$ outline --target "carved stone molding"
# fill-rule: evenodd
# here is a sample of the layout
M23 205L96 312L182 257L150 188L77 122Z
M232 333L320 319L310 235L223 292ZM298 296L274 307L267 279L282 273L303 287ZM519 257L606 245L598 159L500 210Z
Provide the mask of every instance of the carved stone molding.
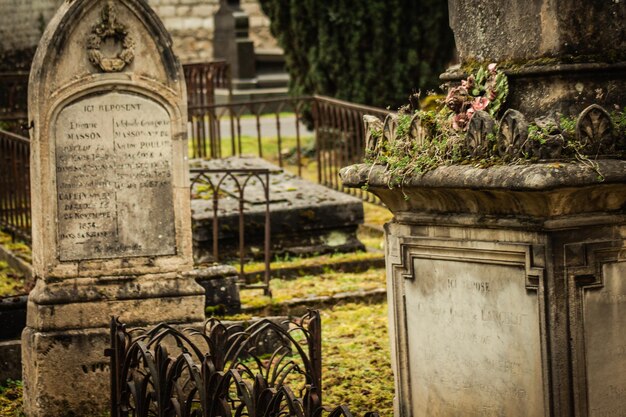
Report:
M613 125L610 116L606 110L599 106L594 104L586 108L580 115L577 121L576 130L579 141L585 146L587 152L594 153L611 153L615 152L615 144L613 141Z
M481 110L474 113L472 118L469 123L466 139L466 145L472 157L477 157L485 153L488 143L490 134L493 134L495 122L491 116L486 112Z
M410 280L416 279L413 260L417 258L440 259L455 261L478 262L503 265L517 265L524 266L526 273L526 289L536 291L539 287L539 281L543 280L545 264L545 245L509 245L487 244L483 247L469 246L465 247L460 240L456 245L449 245L449 241L438 243L437 239L416 239L411 241L405 240L400 241L400 263L394 263L393 267L403 279Z
M572 366L574 381L574 401L578 416L585 417L592 415L604 415L598 409L590 413L591 409L598 407L599 402L602 408L606 402L597 400L597 391L602 389L603 383L598 384L598 380L604 381L604 377L593 374L597 371L592 365L589 370L589 361L593 364L598 345L603 345L602 349L609 349L607 342L613 339L603 340L600 335L608 335L598 328L599 332L594 332L599 324L601 329L608 318L602 313L591 322L587 321L588 317L598 316L598 313L590 313L588 309L592 308L586 295L599 295L610 296L610 292L606 294L605 285L604 266L616 262L625 255L620 253L626 251L623 240L612 240L597 242L584 242L564 245L565 263L569 289L569 330L571 341L571 347ZM588 346L596 346L588 352ZM590 388L596 395L590 396ZM614 304L613 308L618 308L618 304ZM606 395L605 391L602 396Z
M117 9L111 0L104 7L101 13L101 21L94 25L91 32L87 39L87 51L89 60L95 67L104 72L121 72L125 67L133 62L135 56L134 51L135 42L131 36L126 25L118 21ZM115 57L109 57L105 56L101 49L103 42L110 38L112 38L116 44L121 44L121 50Z
M517 110L509 109L504 114L501 120L497 135L498 151L501 157L518 157L522 149L526 142L528 135L528 124L523 114Z
M450 380L476 394L463 397L462 404L473 410L476 404L489 404L489 400L481 398L483 386L494 390L495 395L505 395L501 385L491 386L489 381L505 379L521 389L528 400L527 405L533 409L533 415L549 415L549 409L544 396L549 389L549 374L540 370L547 369L547 357L546 308L544 290L544 270L546 263L546 249L544 245L523 243L502 243L441 237L396 237L395 232L387 255L391 276L391 285L388 291L393 295L391 326L395 342L393 346L397 369L398 406L406 417L411 417L424 408L423 396L439 373L432 369L450 366L443 355L438 355L439 348L444 349L461 364L482 357L472 354L479 345L482 352L490 351L497 357L518 354L525 359L515 364L510 360L505 371L500 367L488 367L481 369L479 376L468 379L466 365L458 365L466 371L448 373ZM501 312L526 318L534 323L533 332L523 337L511 329L518 324L502 325L499 335L511 345L503 350L501 345L482 338L486 334L481 327L465 326L468 320L489 321L488 315ZM447 385L442 383L443 400L434 402L434 407L446 406ZM449 333L469 341L470 346L447 339ZM532 373L534 380L519 378L520 372L517 367ZM523 344L527 346L515 354L511 352ZM513 293L517 296L502 302Z
M601 156L614 158L626 149L626 137L616 137L615 128L608 112L600 106L594 104L583 110L577 119L575 132L569 125L563 125L568 118L547 116L534 119L532 126L536 135L532 136L528 132L531 125L520 111L508 109L497 124L490 114L484 111L477 111L472 115L465 133L461 133L456 137L452 145L464 156L476 159L497 156L506 160L523 157L531 161L548 160L558 160L565 157L573 158L573 151L577 159L582 155L594 159ZM366 131L375 126L372 119L377 119L384 126L378 129L381 133L379 141L389 143L392 148L401 141L404 147L411 148L406 144L416 144L418 150L428 143L427 133L421 125L420 113L416 113L412 118L408 132L404 132L398 138L398 115L388 115L383 123L375 116L364 116Z
M566 264L568 275L572 277L574 283L579 287L602 287L602 268L605 263L617 261L622 242L619 240L613 240L611 241L569 244L565 245L565 250Z
M380 136L374 133L377 132L382 131L383 124L379 118L374 116L369 115L365 115L363 118L365 125L365 134L366 154L373 153L377 151L380 141Z

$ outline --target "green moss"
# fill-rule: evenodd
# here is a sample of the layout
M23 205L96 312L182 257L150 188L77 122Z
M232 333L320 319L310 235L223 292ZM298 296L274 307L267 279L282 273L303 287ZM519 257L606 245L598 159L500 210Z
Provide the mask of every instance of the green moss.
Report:
M386 304L363 305L359 304L349 304L321 312L323 333L322 350L323 401L325 406L334 407L341 404L347 404L354 416L362 416L369 411L377 411L382 416L393 416L394 379L390 361L390 345L389 341Z
M205 313L206 317L220 316L224 316L226 312L226 306L222 304L218 304L220 305L213 306L209 306L205 307Z
M23 260L28 263L32 263L32 256L31 247L27 243L22 241L18 239L15 239L10 235L4 232L0 231L0 244L17 256Z
M274 305L297 298L309 298L325 296L331 296L346 292L365 291L385 287L385 273L383 269L373 269L364 272L354 273L340 273L332 271L317 275L307 275L291 280L271 279L270 286L273 295L272 299L262 295L262 290L246 290L241 293L241 301L244 306L250 308L259 308Z
M521 71L527 68L565 64L603 63L610 64L626 61L626 53L620 53L615 51L605 53L586 55L565 55L558 57L552 57L548 56L524 60L506 60L498 62L498 67L508 74L513 74ZM461 66L461 70L466 74L471 74L477 71L481 67L491 63L486 61L481 61L474 59L467 59Z
M0 382L0 417L23 417L24 415L22 411L22 404L23 386L22 381L17 381L9 380Z
M24 277L20 274L12 269L6 262L0 260L0 297L12 296L26 293Z

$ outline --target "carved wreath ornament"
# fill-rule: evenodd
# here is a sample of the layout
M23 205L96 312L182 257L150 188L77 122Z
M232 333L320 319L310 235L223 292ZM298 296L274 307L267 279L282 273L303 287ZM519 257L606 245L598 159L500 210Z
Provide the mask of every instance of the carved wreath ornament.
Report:
M135 42L129 34L126 25L117 21L117 11L112 1L109 1L103 9L101 15L101 21L93 27L87 41L87 48L89 61L96 67L105 72L120 72L129 64L134 60L134 50ZM116 44L121 43L122 49L115 57L106 57L101 50L103 42L108 38L112 38Z

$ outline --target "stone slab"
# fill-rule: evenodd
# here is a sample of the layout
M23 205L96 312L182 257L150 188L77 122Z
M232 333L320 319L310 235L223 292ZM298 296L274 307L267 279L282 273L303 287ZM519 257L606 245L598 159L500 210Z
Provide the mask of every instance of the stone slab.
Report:
M56 165L59 256L61 261L112 258L130 256L147 256L170 255L175 253L173 199L172 188L172 153L170 117L165 109L157 103L140 96L127 93L106 92L85 98L63 108L56 121Z
M411 402L414 417L446 416L481 417L502 416L513 417L544 416L541 350L537 295L526 290L524 268L427 259L415 259L414 264L414 279L405 281L407 322L408 341L410 353Z

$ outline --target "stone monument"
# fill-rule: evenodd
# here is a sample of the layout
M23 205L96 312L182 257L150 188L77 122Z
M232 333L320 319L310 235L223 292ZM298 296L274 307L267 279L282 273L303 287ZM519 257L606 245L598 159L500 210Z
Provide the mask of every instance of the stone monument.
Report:
M289 76L286 72L284 56L281 49L257 49L249 35L250 31L250 22L249 15L242 9L240 0L220 0L218 10L214 16L214 30L213 56L215 60L225 60L230 66L233 87L232 96L227 97L235 102L273 98L286 96ZM217 90L216 95L218 102L224 100L223 91Z
M109 394L108 361L103 352L109 344L109 323L112 315L131 326L152 325L162 321L184 325L203 321L204 292L189 273L193 266L186 130L186 101L182 69L171 48L171 39L145 0L76 0L63 2L44 34L33 62L29 88L29 116L32 123L31 152L33 267L38 282L29 297L27 327L22 334L25 408L27 416L94 415L107 407Z
M480 96L467 114L465 129L447 126L460 132L443 152L453 149L455 159L393 181L391 165L361 164L342 169L344 185L355 187L365 186L384 201L395 217L386 227L386 258L393 359L396 381L396 417L531 417L566 416L593 417L624 416L626 412L626 126L626 64L624 28L625 2L606 2L487 0L449 1L450 14L462 65L442 76L467 97L479 80L501 68L508 77L509 95L496 121ZM373 159L382 148L388 155L399 149L421 149L421 157L434 159L444 147L432 137L441 130L419 112L400 130L402 115L382 121L367 117L368 147ZM450 115L464 105L451 92L446 103ZM489 69L473 79L466 76L480 65ZM416 154L410 154L408 163L418 164ZM492 103L498 98L495 93L483 98ZM447 120L460 124L461 116Z

